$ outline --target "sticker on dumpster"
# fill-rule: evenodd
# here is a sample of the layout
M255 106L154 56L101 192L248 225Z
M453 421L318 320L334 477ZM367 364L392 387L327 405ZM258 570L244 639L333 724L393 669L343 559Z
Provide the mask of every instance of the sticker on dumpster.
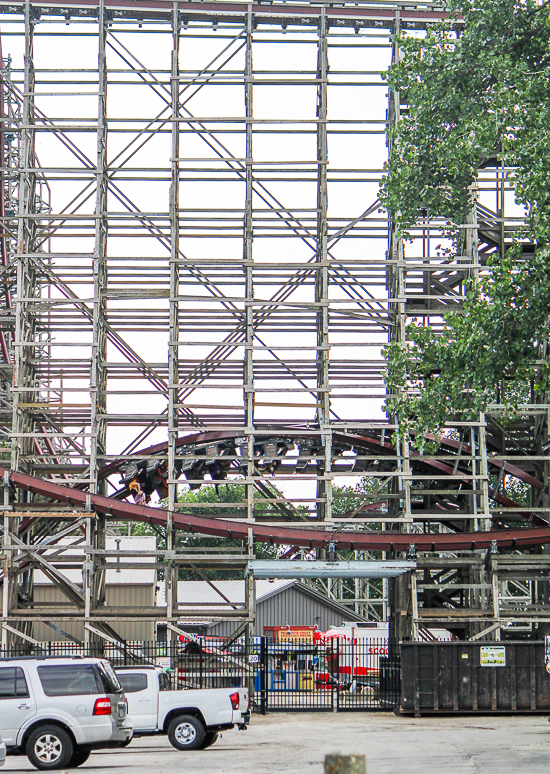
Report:
M480 665L484 667L499 666L506 666L506 655L505 646L481 646L480 651Z

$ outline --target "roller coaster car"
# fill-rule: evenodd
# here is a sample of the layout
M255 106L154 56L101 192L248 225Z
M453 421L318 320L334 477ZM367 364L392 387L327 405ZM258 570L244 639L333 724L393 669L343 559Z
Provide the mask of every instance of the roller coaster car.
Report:
M187 484L192 491L198 489L203 485L195 479L204 479L205 475L209 475L213 481L224 481L231 466L231 460L217 459L211 462L206 460L201 460L195 461L191 467L183 470L183 474L185 478L195 482ZM217 485L215 490L218 491Z
M121 470L121 484L127 487L134 500L138 504L144 504L149 502L153 493L156 492L161 499L167 496L168 492L168 488L166 482L168 474L168 464L166 460L142 460L144 461L134 462L124 466Z
M324 468L323 459L325 451L320 443L312 439L301 439L298 441L299 455L296 465L296 473L305 472L309 466L320 471ZM304 459L303 457L320 458L316 460L312 459Z
M254 455L256 466L259 472L273 475L282 464L282 460L273 458L285 456L289 450L294 449L294 441L291 439L284 439L275 438L264 441L254 443Z
M202 485L202 480L208 474L213 481L223 481L226 477L233 462L222 455L235 455L235 447L233 441L219 443L212 443L205 445L194 445L186 447L182 452L182 456L176 460L179 465L178 471L189 481L194 482L188 484L191 490L199 489Z

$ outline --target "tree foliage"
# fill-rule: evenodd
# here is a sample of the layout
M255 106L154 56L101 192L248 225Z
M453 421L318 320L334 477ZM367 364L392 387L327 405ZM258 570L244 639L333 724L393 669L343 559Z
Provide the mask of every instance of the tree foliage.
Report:
M333 500L332 505L332 516L336 519L340 516L344 521L359 515L364 516L368 511L362 509L376 501L384 501L388 491L388 484L381 479L368 475L363 477L353 486L344 485L340 486L333 484L332 489ZM378 529L377 523L373 521L372 525L364 524L368 528Z
M214 486L204 486L196 490L187 489L179 492L178 503L200 504L205 507L191 511L202 516L223 518L244 516L242 505L246 497L246 486L237 480L218 485L217 492ZM359 514L362 507L373 499L364 496L376 493L383 501L388 485L381 486L379 480L366 475L354 487L333 485L333 514L336 519L339 515L344 520ZM237 551L243 549L243 540L211 536L179 531L178 536L178 547L184 549L222 549L233 548ZM157 550L166 550L166 536L165 529L134 521L130 528L131 536L154 535L157 541ZM280 547L276 545L255 542L255 559L275 559L279 555ZM242 579L242 567L220 570L207 570L203 573L210 579ZM267 503L256 503L254 513L264 512L265 516L275 520L279 517L274 506ZM179 572L179 580L198 580L202 577L193 569L182 567ZM124 522L120 527L121 535L126 532L127 526ZM235 508L226 508L226 504L235 504ZM307 508L302 507L303 514L308 513ZM162 501L165 508L168 502ZM379 526L374 522L373 527Z
M547 368L533 365L547 336L550 307L550 4L529 0L449 0L449 18L430 29L424 37L405 34L400 41L402 57L387 73L390 88L400 93L408 108L391 131L391 152L380 195L392 217L399 237L406 238L422 212L446 219L455 255L463 252L463 225L472 207L471 188L480 167L496 156L504 167L518 203L526 209L525 226L515 234L512 246L503 254L493 255L479 282L468 285L462 312L447 315L441 336L429 326L413 322L408 328L408 343L392 342L385 351L388 361L386 384L391 394L408 385L414 393L403 392L386 402L387 411L398 416L405 435L415 426L417 438L439 429L459 412L464 419L475 419L495 397L502 379L509 383L503 401L511 409L525 396L526 386L534 379L542 389L547 387Z
M243 503L246 498L246 486L238 482L232 482L217 486L217 490L212 486L204 486L196 490L181 491L178 499L180 503L201 503L210 505L210 507L198 509L197 515L208 517L216 516L220 518L235 516L245 517L245 512L238 509L238 505ZM243 541L229 538L182 533L180 548L234 548L236 552L243 548ZM242 567L223 570L203 571L204 575L211 579L243 579ZM277 546L255 542L255 554L257 559L275 559L277 552ZM199 580L200 576L190 568L180 568L179 579ZM268 504L261 503L255 507L259 510L267 511L271 509ZM223 507L223 504L235 503L235 509Z
M178 503L202 504L206 507L191 510L197 515L208 517L243 517L243 511L239 509L246 496L245 485L237 482L218 485L217 491L214 486L204 486L196 490L187 489L179 492ZM178 548L195 549L234 548L236 553L243 548L243 540L197 534L178 531ZM166 532L164 528L154 527L145 523L132 523L131 535L152 535L156 537L158 550L166 550ZM205 570L202 574L211 579L243 579L242 567L223 570ZM277 546L256 542L255 547L256 558L263 559L276 558ZM180 580L200 580L202 576L190 567L182 567L178 574ZM270 510L269 504L261 503L256 506L257 510ZM228 504L235 504L235 508L223 507ZM167 501L162 501L161 505L167 508Z

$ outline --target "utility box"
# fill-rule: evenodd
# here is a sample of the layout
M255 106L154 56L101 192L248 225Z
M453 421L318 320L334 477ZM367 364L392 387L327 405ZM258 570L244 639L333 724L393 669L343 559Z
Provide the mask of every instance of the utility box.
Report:
M401 671L402 685L399 712L416 714L431 713L550 713L550 681L545 662L545 643L534 641L504 642L454 642L404 642L401 646Z

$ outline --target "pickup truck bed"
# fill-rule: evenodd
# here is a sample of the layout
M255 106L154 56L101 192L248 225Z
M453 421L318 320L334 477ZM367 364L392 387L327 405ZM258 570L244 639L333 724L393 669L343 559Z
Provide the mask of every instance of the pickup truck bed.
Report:
M117 668L116 672L124 689L128 704L128 713L134 727L134 736L154 734L167 734L172 745L178 749L204 749L215 742L219 731L236 727L244 730L250 719L248 690L243 688L198 689L171 690L168 675L159 667L147 666Z

